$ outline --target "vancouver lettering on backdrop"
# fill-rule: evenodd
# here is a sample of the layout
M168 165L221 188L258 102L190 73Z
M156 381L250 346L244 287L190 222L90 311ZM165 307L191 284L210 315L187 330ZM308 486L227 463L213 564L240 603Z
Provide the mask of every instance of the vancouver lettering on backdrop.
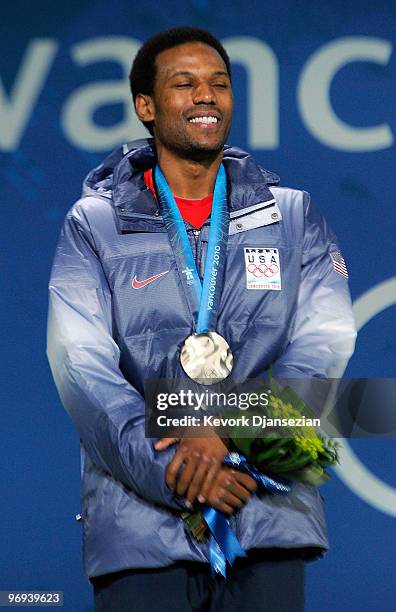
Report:
M120 79L95 81L79 86L68 94L60 111L62 129L65 137L73 146L90 151L105 151L129 140L146 136L146 132L135 115L127 83L131 62L141 43L136 39L123 36L93 37L70 47L71 60L82 69L96 63L110 62L120 65L124 77ZM340 118L333 108L330 97L330 88L336 76L343 67L355 62L364 62L384 66L388 64L393 49L391 41L379 37L349 36L335 39L318 48L302 66L296 92L297 104L301 121L313 138L330 148L342 151L366 152L387 149L393 145L394 139L390 125L384 122L364 127L353 126ZM247 107L246 130L247 145L250 150L277 149L280 145L279 120L279 62L273 50L261 39L250 37L231 37L222 41L228 51L231 61L245 69L247 89L246 93ZM17 150L44 89L59 50L59 43L53 38L33 38L27 46L8 92L0 79L0 152ZM95 111L108 105L121 105L123 109L122 119L111 126L99 125L95 120ZM352 94L346 90L345 97ZM378 89L383 88L379 81Z

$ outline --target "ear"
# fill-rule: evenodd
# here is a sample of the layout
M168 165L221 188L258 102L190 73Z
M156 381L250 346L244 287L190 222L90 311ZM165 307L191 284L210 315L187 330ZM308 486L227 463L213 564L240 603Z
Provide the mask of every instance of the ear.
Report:
M154 121L155 117L155 109L154 102L151 96L144 94L137 94L135 101L135 107L136 113L140 120L146 122Z

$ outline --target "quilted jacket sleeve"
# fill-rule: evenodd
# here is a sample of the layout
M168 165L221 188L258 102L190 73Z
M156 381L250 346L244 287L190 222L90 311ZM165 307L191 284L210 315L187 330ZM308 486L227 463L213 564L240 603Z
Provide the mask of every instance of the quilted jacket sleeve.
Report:
M273 365L273 372L276 377L293 378L305 377L334 378L341 377L354 350L356 332L346 270L336 238L323 217L312 202L308 193L304 192L303 210L304 214L304 228L301 279L295 313L294 325L289 344Z
M62 229L54 260L49 287L49 310L47 336L47 354L55 382L63 404L78 431L84 447L95 464L142 497L155 503L179 510L185 507L165 484L165 470L175 449L171 448L161 453L154 452L152 440L145 437L144 428L144 399L126 380L119 368L119 349L112 336L111 293L100 262L95 252L93 240L84 218L75 206L67 216Z

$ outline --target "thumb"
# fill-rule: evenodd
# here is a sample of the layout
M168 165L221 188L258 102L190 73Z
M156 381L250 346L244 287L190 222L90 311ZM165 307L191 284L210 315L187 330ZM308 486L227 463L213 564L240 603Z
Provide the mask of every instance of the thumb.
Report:
M154 444L154 448L157 450L164 450L173 444L177 443L179 440L179 438L163 438L159 440Z

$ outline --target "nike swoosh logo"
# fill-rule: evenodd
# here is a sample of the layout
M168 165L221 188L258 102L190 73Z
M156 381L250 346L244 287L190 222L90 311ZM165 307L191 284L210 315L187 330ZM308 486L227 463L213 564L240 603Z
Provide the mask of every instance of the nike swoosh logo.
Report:
M134 289L139 289L144 287L147 285L163 276L169 272L169 270L168 270L166 271L165 271L147 278L148 279L140 280L142 281L137 280L136 275L132 278L131 284Z

